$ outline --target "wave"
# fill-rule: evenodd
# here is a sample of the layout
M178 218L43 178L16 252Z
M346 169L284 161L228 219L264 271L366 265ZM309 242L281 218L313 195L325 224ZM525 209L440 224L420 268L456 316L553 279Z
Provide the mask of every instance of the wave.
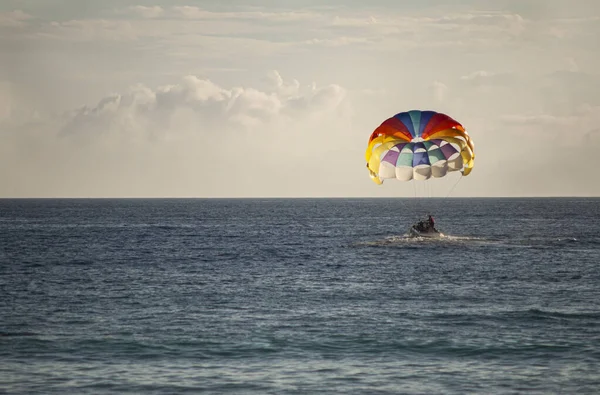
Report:
M404 234L402 235L394 235L385 237L381 239L364 241L360 241L353 244L355 246L375 247L384 246L408 246L431 245L441 245L464 244L470 243L477 244L497 244L501 241L483 237L446 235L435 239L423 237L415 237L408 234Z
M505 315L513 318L520 317L518 318L537 319L569 319L573 320L586 319L591 319L596 320L600 319L600 312L571 312L547 310L536 308L532 308L524 310L518 310L504 313Z
M26 332L28 331L20 332L6 332L0 331L0 337L29 337L38 336L39 334L32 332Z

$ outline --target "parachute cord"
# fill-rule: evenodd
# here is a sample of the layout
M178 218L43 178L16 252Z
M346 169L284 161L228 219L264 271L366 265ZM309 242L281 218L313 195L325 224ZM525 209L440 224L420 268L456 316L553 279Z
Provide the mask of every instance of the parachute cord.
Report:
M461 175L457 181L448 193L446 197L446 198L450 196L450 195L458 184L463 177L463 176L462 172Z
M411 182L413 185L414 196L413 203L413 207L414 217L417 218L418 216L417 211L418 213L417 200L416 182L413 178L411 181Z

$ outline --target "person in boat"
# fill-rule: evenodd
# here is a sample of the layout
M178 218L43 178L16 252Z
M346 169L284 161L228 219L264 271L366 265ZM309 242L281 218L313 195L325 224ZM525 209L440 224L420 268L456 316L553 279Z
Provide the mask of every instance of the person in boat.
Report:
M437 229L434 228L435 222L432 216L428 214L428 218L424 220L421 220L416 224L415 229L420 232L437 232Z
M430 213L428 216L427 224L428 226L428 231L438 232L436 228L435 227L435 223L434 219Z
M415 226L415 229L420 232L428 232L430 229L430 224L428 220L421 220L417 222Z
M428 223L430 228L434 229L435 221L434 220L430 213L428 216Z
M420 220L422 221L418 221L415 226L414 226L416 230L420 232L424 232L425 230L425 225L424 221Z

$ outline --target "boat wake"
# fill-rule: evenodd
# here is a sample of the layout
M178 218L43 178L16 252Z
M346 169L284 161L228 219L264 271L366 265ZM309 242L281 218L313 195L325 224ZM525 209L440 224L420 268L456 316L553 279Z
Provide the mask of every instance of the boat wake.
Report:
M409 233L399 235L393 235L377 240L365 241L357 243L354 245L363 246L408 246L424 244L431 245L431 244L444 245L471 243L494 243L494 241L482 237L462 236L443 234L443 233L438 237L433 238L429 237L416 236Z

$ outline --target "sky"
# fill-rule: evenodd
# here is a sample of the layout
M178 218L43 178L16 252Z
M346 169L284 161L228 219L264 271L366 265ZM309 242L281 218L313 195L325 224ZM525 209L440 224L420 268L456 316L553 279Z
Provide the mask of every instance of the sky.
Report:
M405 197L422 196L445 197L600 196L600 53L597 42L600 32L600 3L596 0L387 0L357 1L271 0L193 1L105 0L3 0L0 4L0 197ZM464 126L475 143L475 168L467 178L451 172L447 177L417 183L388 180L379 186L370 181L364 155L370 133L383 121L397 113L414 109L433 110L448 114Z

